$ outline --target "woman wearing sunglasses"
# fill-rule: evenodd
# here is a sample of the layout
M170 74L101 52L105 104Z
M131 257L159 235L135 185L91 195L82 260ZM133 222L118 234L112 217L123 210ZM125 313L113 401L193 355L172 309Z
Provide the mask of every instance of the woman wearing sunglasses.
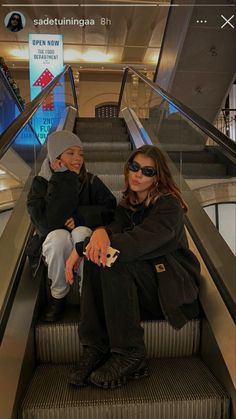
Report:
M10 17L8 22L7 27L11 32L18 32L23 29L23 27L22 18L20 13L15 12L13 13L12 13Z
M87 261L84 268L84 286L82 295L80 324L79 328L80 340L84 349L76 370L71 374L70 383L81 387L91 382L101 388L113 388L123 385L127 380L147 375L145 346L140 321L144 319L156 319L165 318L175 329L180 329L188 321L199 314L198 289L200 272L198 260L189 249L184 228L184 217L187 207L172 177L164 156L157 147L146 145L133 152L125 166L125 189L123 198L117 208L114 222L107 227L98 228L92 235L88 243L78 243L67 261L66 275L68 282L72 279L72 268L86 247ZM118 250L120 254L112 267L106 267L107 249L109 245Z

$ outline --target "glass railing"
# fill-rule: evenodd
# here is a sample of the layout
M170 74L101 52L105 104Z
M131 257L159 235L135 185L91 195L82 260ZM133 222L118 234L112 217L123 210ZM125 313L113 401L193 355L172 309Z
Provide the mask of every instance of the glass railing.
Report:
M209 200L200 193L198 189L222 182L226 185L227 180L230 184L232 179L236 174L236 144L213 126L173 97L138 72L131 68L126 68L122 84L119 104L121 117L123 109L130 108L135 112L144 129L140 131L144 141L147 141L147 133L152 143L156 145L166 152L174 166L174 178L190 207L188 222L191 232L195 238L204 258L208 260L208 265L218 282L218 287L229 303L230 310L235 319L235 288L234 279L236 274L235 261L232 252L219 234L214 232L215 228L207 214L201 210L194 212L197 199L201 206L209 205ZM215 257L220 247L221 249L222 264ZM209 138L217 145L208 147ZM216 275L214 264L218 265L219 271ZM210 239L214 236L214 243L210 243Z
M4 132L6 128L10 125L21 112L22 109L15 96L11 89L10 89L7 81L6 78L0 68L0 135Z
M13 194L13 190L18 190L16 202L14 209L4 229L0 238L0 255L1 277L0 300L0 325L5 314L11 294L16 277L17 267L18 263L20 263L30 229L30 220L27 213L26 204L27 194L33 177L38 171L46 151L42 146L49 132L55 131L68 105L77 106L73 77L70 67L65 67L62 73L55 78L32 102L28 104L21 114L17 115L5 129L0 138L0 169L4 179L0 183L0 206L1 204L1 190L5 191L4 199L11 199ZM10 99L6 95L5 100Z
M152 143L159 146L168 153L169 157L175 164L179 172L179 180L177 179L180 189L183 190L185 181L193 191L195 190L223 179L227 181L236 175L236 144L213 126L202 118L173 98L145 77L131 68L127 75L126 81L123 85L123 93L120 99L120 110L127 107L133 110L150 136ZM208 146L209 138L214 142L215 146ZM195 194L199 199L199 193ZM210 205L207 201L205 205Z

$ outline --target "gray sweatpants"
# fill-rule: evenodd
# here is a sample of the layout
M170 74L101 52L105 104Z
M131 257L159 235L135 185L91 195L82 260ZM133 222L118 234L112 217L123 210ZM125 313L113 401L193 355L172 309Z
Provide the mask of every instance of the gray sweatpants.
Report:
M45 261L48 266L48 277L52 280L51 289L51 295L55 298L59 299L64 297L69 293L70 285L66 283L65 276L65 267L66 261L75 246L75 243L82 241L87 237L91 235L92 231L88 227L80 226L69 232L63 229L58 229L53 231L48 234L44 242L42 248L44 258L45 256ZM84 261L82 260L79 268L78 273L81 278L80 292L83 278L83 267Z

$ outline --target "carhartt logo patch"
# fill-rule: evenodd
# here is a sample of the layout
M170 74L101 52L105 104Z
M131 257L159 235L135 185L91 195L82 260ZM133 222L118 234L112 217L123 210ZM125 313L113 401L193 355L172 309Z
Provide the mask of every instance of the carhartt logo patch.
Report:
M166 271L164 264L159 264L155 265L156 270L158 273Z

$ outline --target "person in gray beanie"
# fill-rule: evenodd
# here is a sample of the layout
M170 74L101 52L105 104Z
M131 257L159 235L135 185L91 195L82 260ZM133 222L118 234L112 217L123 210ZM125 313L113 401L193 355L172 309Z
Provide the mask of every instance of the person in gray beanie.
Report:
M78 136L71 132L63 130L49 134L47 144L48 156L45 160L38 175L34 177L27 200L27 207L32 221L36 228L37 234L40 238L39 242L42 246L42 253L48 268L48 276L51 281L51 296L43 316L43 320L52 322L60 319L65 307L66 297L70 289L70 284L66 282L65 273L66 261L76 243L90 236L93 229L108 224L113 218L113 213L116 206L116 199L110 191L98 177L86 171L83 152L83 145ZM83 260L80 260L80 264L76 268L82 280L83 274Z
M73 133L69 131L63 130L65 131L57 131L49 135L48 138L47 144L48 156L51 164L67 149L74 146L80 148L81 152L83 150L83 146L81 141L78 136Z

